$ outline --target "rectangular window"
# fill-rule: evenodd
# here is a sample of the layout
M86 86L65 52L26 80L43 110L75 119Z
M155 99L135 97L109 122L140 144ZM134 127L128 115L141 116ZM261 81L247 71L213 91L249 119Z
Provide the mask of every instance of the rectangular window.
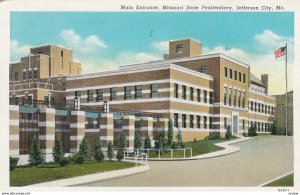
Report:
M135 99L141 99L142 97L142 85L139 85L135 86Z
M208 91L204 90L204 103L207 103L207 92Z
M210 117L209 118L209 129L212 129L213 127L212 121L214 121L212 119L214 118Z
M150 96L151 98L159 96L158 95L158 85L156 84L151 84L150 87L151 92Z
M267 114L267 105L265 105L265 114Z
M178 98L178 84L174 84L174 94L175 98Z
M112 101L117 99L117 89L115 88L110 88L110 100Z
M178 53L182 53L183 51L183 44L179 44L177 45L176 46L176 52Z
M33 100L32 96L28 96L28 105L32 105L32 98Z
M186 128L186 114L182 114L182 127L185 128Z
M26 80L27 78L27 72L25 71L23 71L23 80Z
M253 111L253 101L250 102L251 106L250 109L251 107L251 111Z
M261 107L261 112L264 113L264 104L262 104Z
M243 131L245 128L245 120L242 120L243 126Z
M32 79L32 70L29 70L28 73L28 79Z
M242 92L238 91L238 107L241 107L241 93Z
M124 100L132 99L131 98L131 87L130 86L126 86L125 88L124 86Z
M246 79L246 75L244 73L243 75L243 83L245 83Z
M233 93L234 98L233 99L233 104L235 108L236 106L236 89L234 89L234 95Z
M224 105L226 105L227 97L227 87L224 87Z
M201 71L202 73L207 74L208 74L208 66L202 66Z
M96 93L97 93L96 101L98 102L103 101L103 89L97 89Z
M87 97L87 102L92 102L93 100L93 90L89 90L87 91L88 99Z
M192 87L190 87L190 100L193 101L194 101L194 88Z
M200 102L201 100L201 90L199 89L197 89L197 101Z
M232 69L229 70L230 75L230 79L232 79Z
M224 127L226 130L227 126L227 119L228 118L224 117Z
M256 113L257 109L257 103L255 101L254 106L254 110Z
M213 93L211 92L209 92L209 104L212 104L213 102Z
M240 83L242 79L241 76L241 72L239 72L239 81Z
M234 71L234 80L237 80L237 71Z
M49 103L49 97L48 96L44 96L44 102L47 106Z
M36 79L38 76L38 72L35 68L34 73L34 78Z
M200 120L201 120L199 115L197 115L197 128L199 128L200 130L201 125L200 124Z
M228 90L228 103L230 107L231 105L231 93L232 89L230 87Z
M17 73L16 71L14 76L16 81L18 80L18 71Z
M194 126L193 122L194 118L194 116L192 115L190 115L190 128L193 128Z
M203 120L204 128L205 129L207 129L207 116L204 116L203 118L204 122Z
M75 97L80 97L81 95L81 91L75 91Z
M260 103L258 103L258 112L260 112Z
M182 88L182 99L186 99L186 86L183 85Z
M225 77L227 77L228 76L227 67L225 67Z
M174 126L178 128L179 124L178 126L178 113L174 113Z
M245 92L241 93L243 94L242 101L242 107L245 108Z

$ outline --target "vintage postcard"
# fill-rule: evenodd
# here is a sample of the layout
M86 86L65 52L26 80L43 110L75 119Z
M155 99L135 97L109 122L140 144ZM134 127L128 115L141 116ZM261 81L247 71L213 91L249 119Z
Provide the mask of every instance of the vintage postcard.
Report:
M230 191L265 193L280 193L295 195L299 193L299 134L297 130L299 74L299 5L292 0L248 1L239 0L233 1L125 1L99 2L93 1L23 1L14 0L0 2L1 44L1 135L1 195L61 192L66 193L121 191L147 191L151 190L208 192L224 193Z

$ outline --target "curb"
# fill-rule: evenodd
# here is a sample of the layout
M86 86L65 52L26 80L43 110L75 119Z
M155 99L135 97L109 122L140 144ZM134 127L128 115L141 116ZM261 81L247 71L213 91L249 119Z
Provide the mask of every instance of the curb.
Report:
M127 169L117 170L99 173L93 174L91 174L65 179L56 180L47 182L41 183L25 186L23 187L64 187L76 185L93 182L97 181L101 181L113 179L132 175L144 172L150 170L150 166L146 164L140 166L128 168Z

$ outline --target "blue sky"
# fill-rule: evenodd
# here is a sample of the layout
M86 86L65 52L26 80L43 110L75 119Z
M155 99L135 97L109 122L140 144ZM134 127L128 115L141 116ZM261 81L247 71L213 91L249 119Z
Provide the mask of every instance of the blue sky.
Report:
M29 51L29 47L37 45L53 43L68 47L74 50L74 58L82 63L83 72L88 72L117 69L119 65L147 61L160 58L167 52L167 40L190 37L202 41L204 53L221 52L250 64L252 72L258 76L262 73L270 73L270 82L279 82L277 78L284 79L280 74L284 69L283 59L276 60L273 56L273 50L288 42L289 46L289 67L292 71L293 64L294 16L292 12L236 12L232 13L224 12L158 12L152 13L146 12L43 12L11 12L11 61L17 61ZM283 92L283 86L278 87L275 83L274 87L270 87L273 93Z

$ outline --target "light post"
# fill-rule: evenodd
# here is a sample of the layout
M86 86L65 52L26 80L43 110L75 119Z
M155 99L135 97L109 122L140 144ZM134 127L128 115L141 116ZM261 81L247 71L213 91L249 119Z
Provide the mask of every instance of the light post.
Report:
M109 105L106 100L105 102L104 100L103 112L105 113L109 113Z

